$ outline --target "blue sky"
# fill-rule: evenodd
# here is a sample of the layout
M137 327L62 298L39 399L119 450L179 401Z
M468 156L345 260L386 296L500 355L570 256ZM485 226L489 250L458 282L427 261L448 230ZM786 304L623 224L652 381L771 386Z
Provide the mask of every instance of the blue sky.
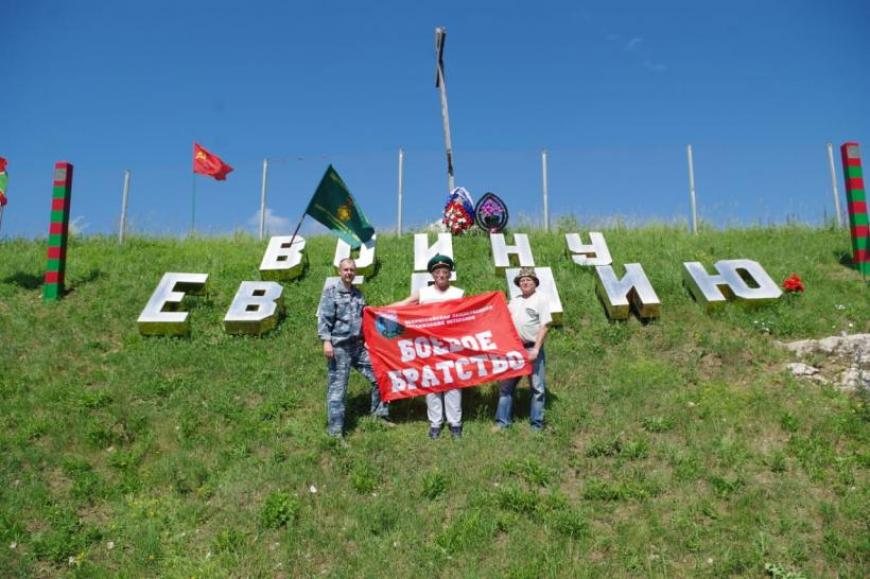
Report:
M687 143L693 143L700 217L716 225L783 223L789 216L815 224L834 212L825 144L870 138L870 3L862 1L816 2L490 2L80 2L5 0L0 44L5 80L1 98L0 155L9 159L9 200L0 237L47 235L53 163L65 159L75 164L72 217L84 234L115 233L125 168L133 171L129 217L135 232L181 235L190 227L192 141L198 141L236 168L224 183L197 176L197 227L202 232L256 231L262 160L270 157L269 207L273 234L290 233L329 162L334 164L378 230L396 226L397 149L405 149L405 225L420 225L438 219L447 191L439 101L434 84L433 30L438 24L448 29L445 58L457 181L477 198L490 190L502 196L517 219L541 219L541 149L548 149L551 216L573 214L582 224L620 215L632 221L688 219Z

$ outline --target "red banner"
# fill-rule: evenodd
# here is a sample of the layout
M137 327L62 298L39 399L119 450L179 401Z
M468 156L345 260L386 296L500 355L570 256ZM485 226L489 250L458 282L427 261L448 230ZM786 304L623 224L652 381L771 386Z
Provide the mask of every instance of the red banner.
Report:
M471 386L503 379L530 374L533 368L526 358L526 352L515 329L503 293L489 292L480 295L430 304L388 308L367 307L364 311L363 331L383 401L389 401Z
M200 145L194 142L193 172L196 173L211 176L217 180L225 180L228 173L232 172L233 168L226 163L218 156L210 152Z

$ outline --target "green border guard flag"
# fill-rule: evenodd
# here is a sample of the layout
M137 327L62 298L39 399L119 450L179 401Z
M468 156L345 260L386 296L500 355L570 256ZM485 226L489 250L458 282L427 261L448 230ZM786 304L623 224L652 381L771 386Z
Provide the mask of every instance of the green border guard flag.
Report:
M336 233L339 237L355 249L372 238L374 230L364 214L353 198L346 185L333 167L329 165L306 210L307 214Z

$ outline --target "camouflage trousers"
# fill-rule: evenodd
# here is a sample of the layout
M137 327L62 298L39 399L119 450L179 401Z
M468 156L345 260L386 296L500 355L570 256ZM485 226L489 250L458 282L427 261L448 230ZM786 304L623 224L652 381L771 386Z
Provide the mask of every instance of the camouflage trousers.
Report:
M378 386L372 369L368 351L360 339L333 346L334 358L327 360L328 377L326 403L327 401L327 430L330 435L339 436L344 433L347 391L350 369L355 368L371 385L371 392L370 413L374 416L386 418L389 413L388 406L381 400Z

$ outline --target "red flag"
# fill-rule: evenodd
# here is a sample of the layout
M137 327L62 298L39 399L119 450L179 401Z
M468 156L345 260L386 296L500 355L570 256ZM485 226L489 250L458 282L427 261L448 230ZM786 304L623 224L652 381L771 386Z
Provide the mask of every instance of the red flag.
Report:
M475 296L423 305L395 307L365 308L363 319L363 331L382 400L389 401L475 385L530 374L532 367L514 326L503 293L489 292Z
M213 177L217 180L225 180L227 174L233 171L233 168L227 164L218 156L211 153L203 147L194 142L193 172Z
M6 173L7 160L0 156L0 207L5 206L8 202L5 192L7 184L8 177Z

